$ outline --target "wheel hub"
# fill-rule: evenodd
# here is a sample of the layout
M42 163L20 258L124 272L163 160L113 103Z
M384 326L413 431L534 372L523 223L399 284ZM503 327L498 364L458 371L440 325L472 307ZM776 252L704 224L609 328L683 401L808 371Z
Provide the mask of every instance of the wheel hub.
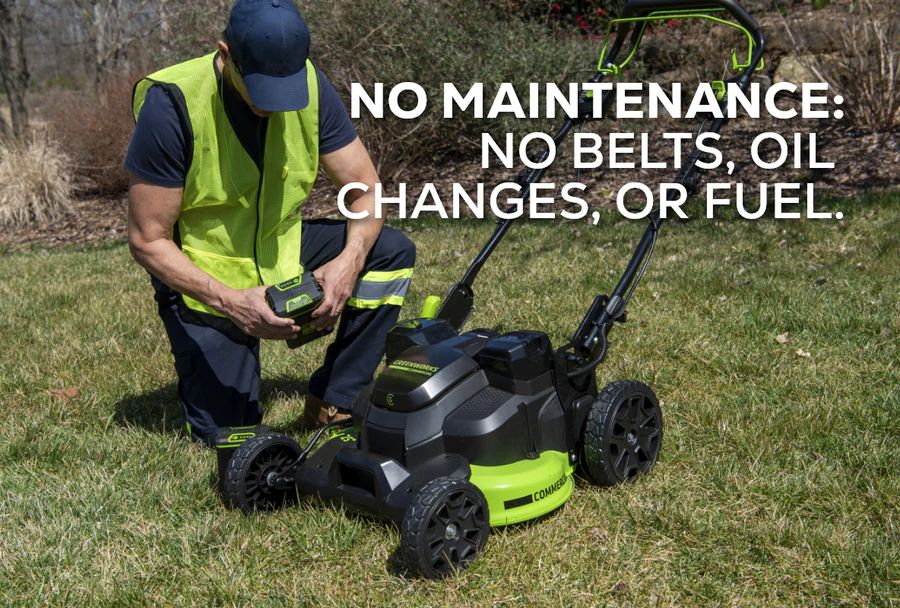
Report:
M454 540L458 538L459 532L458 526L454 523L451 523L446 526L445 533L445 539L450 540Z
M658 451L658 441L654 441L659 435L658 413L654 409L652 402L643 395L634 395L626 398L619 406L613 421L613 427L610 439L612 458L612 465L620 479L629 479L640 473L649 470L656 458Z
M272 488L276 486L279 475L277 470L273 469L265 475L264 479L265 483L268 488Z

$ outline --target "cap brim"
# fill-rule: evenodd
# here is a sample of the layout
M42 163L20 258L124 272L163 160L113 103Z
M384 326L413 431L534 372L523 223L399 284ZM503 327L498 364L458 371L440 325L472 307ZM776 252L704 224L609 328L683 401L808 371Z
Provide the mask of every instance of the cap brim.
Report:
M309 106L308 70L305 66L301 71L289 76L282 77L259 74L247 74L242 77L250 100L256 108L268 112L284 112L302 110Z

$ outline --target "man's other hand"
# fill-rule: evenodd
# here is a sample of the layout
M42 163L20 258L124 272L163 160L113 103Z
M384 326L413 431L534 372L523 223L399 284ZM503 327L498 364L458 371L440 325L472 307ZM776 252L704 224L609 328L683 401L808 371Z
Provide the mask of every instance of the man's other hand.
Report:
M352 293L363 264L357 257L346 250L343 254L316 269L313 274L323 290L324 298L320 306L313 312L311 326L318 330L328 329L335 325L346 304Z
M221 311L229 317L244 333L261 339L282 340L294 338L299 334L300 329L293 319L278 317L271 309L265 299L266 286L240 290L230 290L223 299Z

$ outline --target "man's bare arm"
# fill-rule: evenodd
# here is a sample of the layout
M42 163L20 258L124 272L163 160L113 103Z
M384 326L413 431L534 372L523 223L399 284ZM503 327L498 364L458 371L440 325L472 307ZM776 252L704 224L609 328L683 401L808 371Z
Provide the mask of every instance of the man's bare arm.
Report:
M354 191L349 194L350 210L355 212L368 211L368 217L361 219L348 219L346 244L341 254L335 259L316 270L314 274L323 287L326 298L314 314L313 325L320 328L332 326L342 311L352 292L359 274L363 270L366 259L382 230L384 220L375 218L376 202L374 192L375 185L380 181L376 170L366 149L358 137L351 143L337 151L321 156L321 162L334 185L339 189L347 184L358 182L369 186L369 192Z
M182 189L157 186L132 175L129 191L128 238L132 255L138 263L164 283L177 291L201 302L231 319L246 333L262 338L283 339L295 336L299 329L291 319L282 319L274 315L264 300L265 287L242 290L232 289L218 281L192 263L173 241L173 230L181 209Z

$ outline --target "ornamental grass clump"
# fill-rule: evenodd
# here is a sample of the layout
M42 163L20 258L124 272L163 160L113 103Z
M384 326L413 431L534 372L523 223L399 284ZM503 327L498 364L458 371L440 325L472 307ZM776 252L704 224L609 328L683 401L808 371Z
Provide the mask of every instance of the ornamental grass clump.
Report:
M22 140L0 141L0 226L7 228L22 228L30 225L51 222L61 217L69 210L72 187L68 158L46 134L36 134Z

